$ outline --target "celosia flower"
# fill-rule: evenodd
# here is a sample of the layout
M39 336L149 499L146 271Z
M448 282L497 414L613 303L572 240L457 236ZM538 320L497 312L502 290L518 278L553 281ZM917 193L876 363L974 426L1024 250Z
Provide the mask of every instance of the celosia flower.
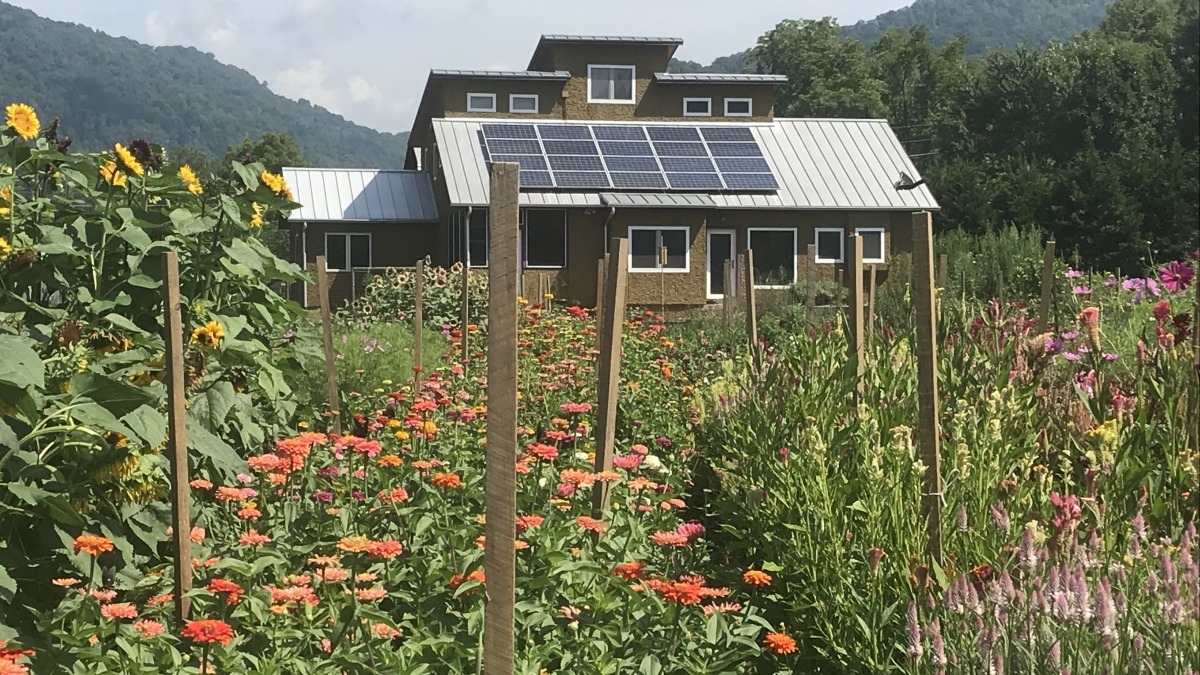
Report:
M225 646L233 640L234 634L231 626L223 621L212 619L201 619L187 622L180 635L200 644L210 644L216 641Z
M770 651L778 655L786 655L794 653L798 649L795 641L792 637L780 632L769 632L764 639L764 646Z
M912 664L918 662L923 653L923 649L917 611L916 603L910 601L907 613L907 630L908 638L906 654Z

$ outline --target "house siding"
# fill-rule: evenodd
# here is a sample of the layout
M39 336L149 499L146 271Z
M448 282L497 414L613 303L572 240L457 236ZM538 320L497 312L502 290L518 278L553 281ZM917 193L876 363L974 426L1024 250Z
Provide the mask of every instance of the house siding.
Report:
M417 260L430 256L438 262L437 246L442 228L437 223L308 223L307 230L305 270L315 279L318 271L315 258L325 255L325 234L330 233L369 233L372 239L372 269L377 270L389 267L414 267ZM331 306L336 308L360 295L372 271L361 270L329 272ZM291 229L295 232L293 247L295 259L300 260L301 224L293 224ZM310 307L317 306L317 289L315 282L307 287L307 302Z
M456 78L445 80L442 85L443 117L478 117L522 119L562 119L564 115L563 102L564 83L560 81L528 81L489 79L462 79ZM496 94L497 112L491 113L469 112L467 108L467 93L481 93ZM509 97L513 94L536 94L539 98L539 112L535 114L531 113L512 113L509 109Z

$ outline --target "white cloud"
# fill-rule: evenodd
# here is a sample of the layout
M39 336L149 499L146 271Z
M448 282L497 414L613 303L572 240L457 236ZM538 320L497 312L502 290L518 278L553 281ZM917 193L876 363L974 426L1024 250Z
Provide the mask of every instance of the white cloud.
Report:
M339 97L335 89L327 85L327 71L325 60L313 58L303 61L293 68L281 70L268 83L273 91L287 97L297 99L304 98L316 104L337 112Z
M383 96L380 88L359 75L354 75L348 83L348 87L350 99L356 103L373 102L377 102L381 100Z

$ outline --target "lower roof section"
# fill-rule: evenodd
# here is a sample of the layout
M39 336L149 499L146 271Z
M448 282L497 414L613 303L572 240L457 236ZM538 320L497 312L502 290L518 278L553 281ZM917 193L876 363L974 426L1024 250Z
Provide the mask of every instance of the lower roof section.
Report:
M598 195L602 204L606 206L640 207L659 208L710 208L718 206L710 195L701 193L662 192L646 193L619 192L617 193L602 193Z
M750 128L781 187L773 193L701 192L634 193L672 199L685 195L708 197L716 208L812 210L879 210L902 211L933 210L940 208L925 184L913 190L896 190L902 172L919 181L919 173L886 120L824 119L777 119L768 123L729 124L714 122L646 122L627 120L611 124L690 127L737 126ZM480 148L481 125L494 120L452 118L432 120L450 204L456 206L486 206L489 201L489 171ZM600 191L521 190L520 205L529 207L604 206ZM606 122L577 120L568 121L536 120L536 124L602 124ZM605 190L604 195L630 194ZM650 206L630 203L610 206Z
M438 214L430 176L427 172L285 167L281 171L301 207L290 213L288 220L293 222L310 221L437 222Z

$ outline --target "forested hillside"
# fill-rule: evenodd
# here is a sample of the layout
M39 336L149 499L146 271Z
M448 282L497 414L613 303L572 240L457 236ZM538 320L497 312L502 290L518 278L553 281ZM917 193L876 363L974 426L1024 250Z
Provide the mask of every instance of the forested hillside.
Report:
M111 37L87 27L44 19L29 11L0 2L0 88L7 100L26 102L63 119L62 133L72 137L75 148L87 150L138 137L170 147L189 146L219 158L229 147L267 132L285 132L295 138L310 163L327 166L402 167L408 134L384 134L354 123L306 101L294 101L275 94L248 72L218 62L210 55L185 47L151 47L128 39Z

